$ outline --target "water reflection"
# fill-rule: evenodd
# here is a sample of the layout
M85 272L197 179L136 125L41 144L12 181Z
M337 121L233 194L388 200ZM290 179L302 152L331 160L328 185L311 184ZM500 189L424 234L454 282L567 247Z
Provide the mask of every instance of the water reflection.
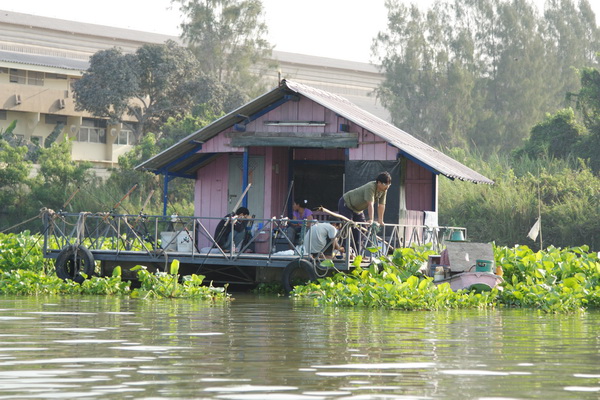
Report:
M321 309L287 299L238 295L228 306L183 300L144 300L112 298L0 298L0 399L55 398L142 399L390 399L453 398L468 399L597 398L600 391L600 337L597 330L600 314L550 316L522 310L431 312L393 312L377 310Z

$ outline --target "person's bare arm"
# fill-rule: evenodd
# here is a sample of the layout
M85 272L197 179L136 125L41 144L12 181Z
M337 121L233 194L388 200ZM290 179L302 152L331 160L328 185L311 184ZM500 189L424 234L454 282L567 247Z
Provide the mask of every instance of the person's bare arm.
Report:
M369 220L366 222L371 223L374 219L374 205L372 201L368 202L367 201L368 206L367 208L369 216Z
M384 220L385 204L379 204L378 207L378 222L380 225L384 225Z

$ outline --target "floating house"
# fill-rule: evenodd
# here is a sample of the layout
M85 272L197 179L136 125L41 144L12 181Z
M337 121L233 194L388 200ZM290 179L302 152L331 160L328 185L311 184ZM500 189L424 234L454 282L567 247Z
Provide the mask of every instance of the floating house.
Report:
M290 198L306 199L310 205L336 211L338 200L343 193L374 179L382 171L387 170L392 176L392 186L388 189L384 227L362 226L360 242L365 244L360 254L336 255L334 270L347 271L357 264L368 267L370 255L385 255L397 248L427 242L440 251L446 239L439 233L448 229L438 225L438 176L484 184L494 184L491 180L337 95L288 80L282 80L277 87L217 120L136 167L164 176L165 204L163 216L129 215L51 212L44 213L44 257L54 258L58 276L79 281L95 273L96 262L100 261L100 275L111 276L118 265L125 279L137 279L136 265L143 265L153 271L168 271L169 260L179 259L181 275L202 274L211 282L250 285L280 279L287 292L299 278L313 280L331 270L329 265L325 271L319 270L321 257L306 253L301 245L283 240L283 252L278 246L290 212ZM221 218L235 209L240 204L249 207L255 222L264 225L239 247L223 250L215 241L213 232ZM195 183L194 216L165 217L169 182L176 177L193 179ZM352 246L351 223L346 223L337 234L347 250ZM50 248L50 242L58 244L58 248Z
M258 220L289 215L289 197L307 199L310 208L320 206L336 211L338 199L344 192L373 180L382 171L389 171L392 177L392 185L387 194L385 222L392 224L437 226L439 176L482 184L494 184L491 180L389 123L362 109L340 96L289 80L282 80L276 88L260 96L183 139L171 147L139 165L137 169L150 171L164 176L165 197L168 193L168 183L175 177L195 179L195 217L221 217L232 211L247 186L251 186L242 202Z

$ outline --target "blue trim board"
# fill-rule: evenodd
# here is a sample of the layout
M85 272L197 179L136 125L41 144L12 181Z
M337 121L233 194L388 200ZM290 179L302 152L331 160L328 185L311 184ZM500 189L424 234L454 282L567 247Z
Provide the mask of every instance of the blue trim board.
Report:
M401 150L398 152L398 156L402 156L412 161L426 169L431 172L437 175L441 174L440 173L440 172L436 170L429 165L409 154Z
M285 103L291 100L296 100L299 96L291 95L285 95L284 97L277 101L263 108L250 116L246 116L241 114L235 115L244 119L241 123L234 124L234 129L239 132L245 132L245 125L257 119Z
M243 170L242 175L242 184L241 193L245 193L244 192L248 184L249 164L249 157L248 148L246 147L243 154L242 161L242 166ZM248 193L246 193L246 194L242 200L242 205L247 208L248 206Z
M197 154L197 150L198 151L202 148L202 144L195 144L195 146L191 149L179 157L169 163L160 168L165 170Z

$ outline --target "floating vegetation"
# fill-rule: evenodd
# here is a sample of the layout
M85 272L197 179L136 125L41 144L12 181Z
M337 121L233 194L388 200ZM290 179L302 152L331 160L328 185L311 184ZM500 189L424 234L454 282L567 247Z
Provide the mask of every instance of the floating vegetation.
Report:
M587 246L562 249L551 247L543 251L534 252L526 246L494 247L496 264L503 267L505 281L501 286L501 290L495 289L489 292L480 293L464 290L453 292L447 283L436 286L430 277L423 276L419 271L432 251L425 249L396 249L392 256L376 257L368 269L357 268L348 273L339 273L304 286L297 286L291 294L296 297L313 299L314 304L325 305L374 307L405 310L441 310L463 308L515 307L536 309L552 313L562 313L600 307L600 261L597 253L590 252Z
M25 232L18 234L0 235L0 294L7 295L121 295L139 298L192 298L215 301L228 301L230 297L225 288L204 285L204 275L195 275L183 276L179 275L179 260L172 260L169 273L162 272L150 273L144 265L133 268L137 271L140 287L132 288L132 283L122 279L120 267L116 267L111 277L86 276L82 273L86 279L79 283L72 280L63 280L56 275L53 266L42 255L39 236Z
M320 279L316 282L294 288L293 295L297 297L312 298L315 304L342 306L357 306L395 309L402 310L439 310L469 308L493 308L498 295L498 289L493 289L489 292L478 293L463 291L453 292L447 282L436 286L431 278L423 276L419 271L429 254L434 254L431 250L418 251L412 248L395 249L392 256L384 256L375 258L368 269L357 267L349 273L338 273L331 277Z
M509 307L534 308L549 312L568 312L583 309L600 309L600 260L597 253L589 251L587 246L574 247L563 249L550 247L542 251L534 252L526 246L517 246L512 248L504 247L495 248L495 256L497 264L502 266L504 273L503 291L499 295L499 302Z

